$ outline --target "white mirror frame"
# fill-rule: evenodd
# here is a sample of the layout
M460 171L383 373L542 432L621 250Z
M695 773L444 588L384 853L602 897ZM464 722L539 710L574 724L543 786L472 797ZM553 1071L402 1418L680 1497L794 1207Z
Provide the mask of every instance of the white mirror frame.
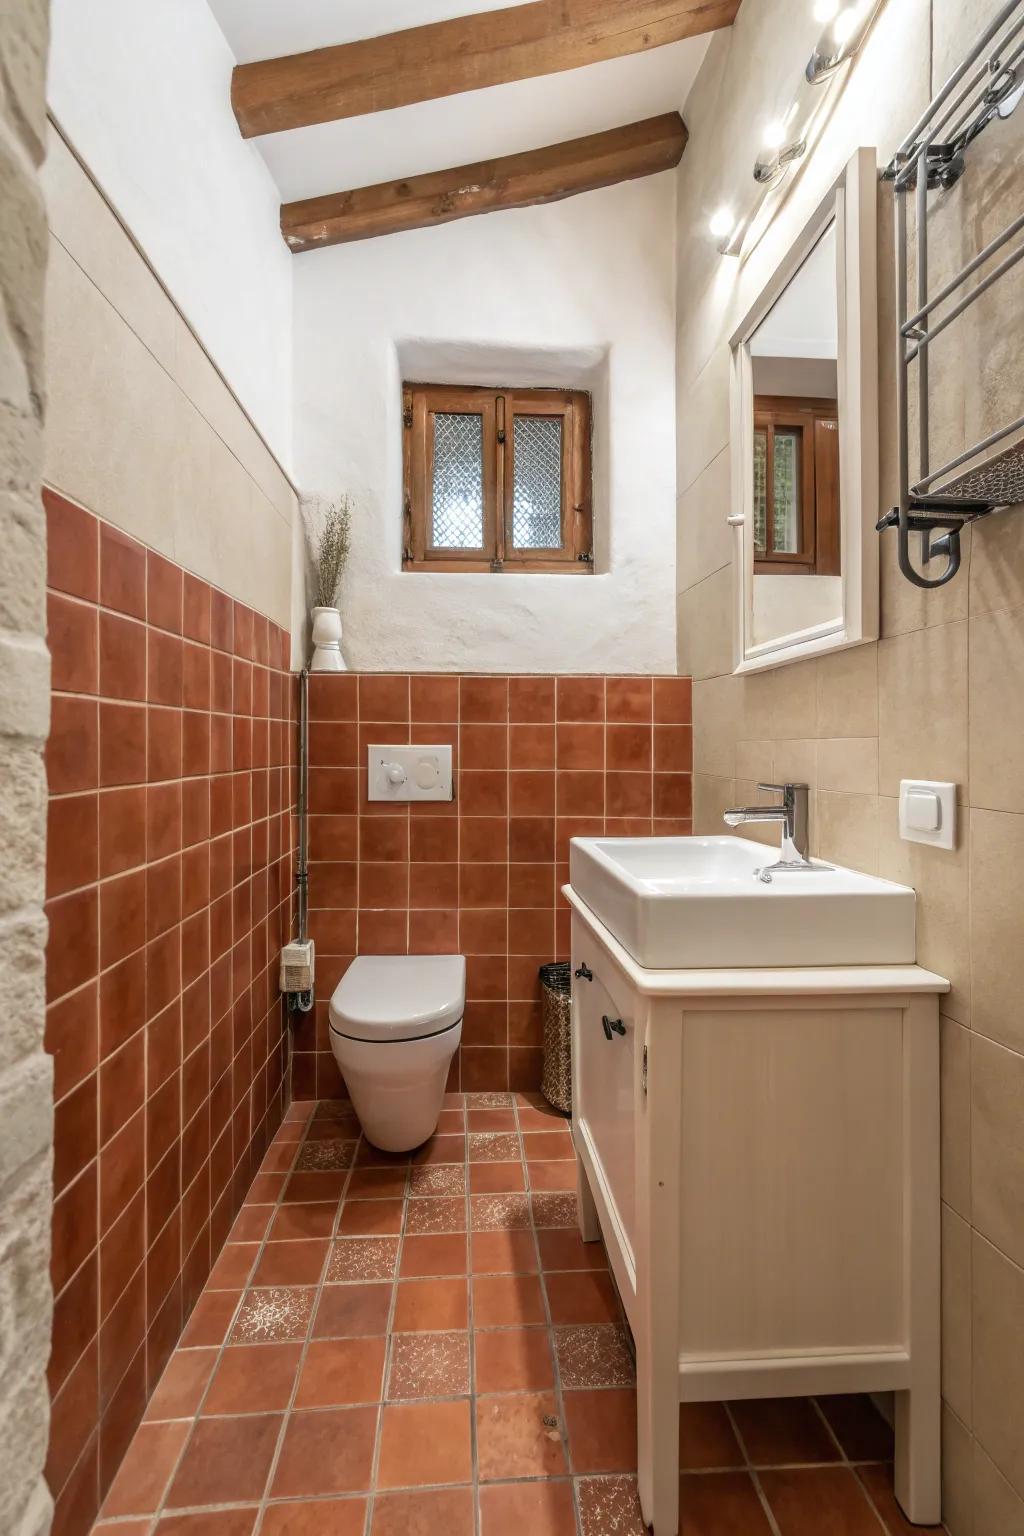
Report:
M736 531L735 555L742 578L736 583L735 674L761 671L877 639L879 622L878 536L875 530L879 501L878 440L877 255L877 150L863 147L857 151L730 339L732 358L731 397L731 482L740 504L728 518ZM833 219L836 223L842 612L836 619L757 644L753 644L753 542L754 534L752 337Z

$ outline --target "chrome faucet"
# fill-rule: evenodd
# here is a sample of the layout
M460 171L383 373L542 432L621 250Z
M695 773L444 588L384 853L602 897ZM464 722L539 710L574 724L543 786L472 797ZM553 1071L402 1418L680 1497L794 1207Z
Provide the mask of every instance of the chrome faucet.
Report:
M774 784L762 783L757 786L760 791L782 794L781 805L760 805L730 810L724 813L723 820L730 826L739 826L749 823L780 823L782 830L780 860L758 872L758 877L768 883L773 872L794 871L812 871L830 868L826 865L813 864L808 857L808 785L796 783Z

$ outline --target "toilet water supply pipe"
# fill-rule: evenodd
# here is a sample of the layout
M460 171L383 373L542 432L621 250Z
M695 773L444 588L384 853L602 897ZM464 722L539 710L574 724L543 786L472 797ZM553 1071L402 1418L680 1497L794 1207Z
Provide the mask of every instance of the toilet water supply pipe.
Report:
M300 675L298 820L299 841L296 880L298 899L298 942L304 945L308 939L308 686L309 675L308 668L304 667ZM294 1005L300 1011L308 1013L314 1007L314 991L311 989L294 994Z

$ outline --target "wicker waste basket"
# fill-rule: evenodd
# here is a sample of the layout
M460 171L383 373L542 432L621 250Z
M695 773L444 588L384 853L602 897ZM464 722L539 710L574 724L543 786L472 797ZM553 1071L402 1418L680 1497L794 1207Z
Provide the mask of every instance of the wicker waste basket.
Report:
M570 996L570 966L568 962L546 964L539 969L543 1002L543 1046L542 1093L552 1106L566 1113L571 1113L572 1095Z

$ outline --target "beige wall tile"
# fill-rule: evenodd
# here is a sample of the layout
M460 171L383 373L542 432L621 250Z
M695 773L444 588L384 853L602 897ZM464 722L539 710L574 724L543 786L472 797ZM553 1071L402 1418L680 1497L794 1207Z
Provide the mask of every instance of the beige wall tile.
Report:
M819 791L814 795L814 815L812 821L812 845L817 857L870 874L877 873L879 852L879 802L877 797Z
M878 793L878 736L847 736L820 740L818 744L817 759L817 784L822 789L874 795Z
M1018 1494L1024 1495L1024 1437L1021 1433L1021 1407L1024 1397L1024 1271L975 1232L972 1253L972 1300L974 1433L979 1442Z
M970 1023L971 975L969 912L969 815L961 813L956 849L946 850L903 840L899 833L897 799L883 796L880 806L880 875L913 887L917 893L917 954L919 963L949 979L952 992L942 1000L943 1011L964 1025Z
M970 616L1004 609L1024 608L1024 521L1019 514L1019 509L1012 509L983 519L973 526L969 580Z
M970 1433L947 1405L943 1404L941 1426L942 1476L942 1509L943 1521L951 1536L975 1536L973 1517L973 1448Z
M967 623L959 622L880 641L878 648L879 702L879 786L882 794L898 795L901 778L916 777L957 782L959 799L966 800L967 780Z
M734 781L730 778L721 778L695 772L693 779L693 829L695 834L706 835L721 835L728 831L721 819L725 811L738 803Z
M769 740L750 740L744 739L736 742L735 770L738 778L751 782L761 782L770 780L774 772L774 743Z
M771 716L771 729L766 733L778 740L816 737L818 733L817 716L817 661L813 659L773 670L762 679L768 684Z
M1024 608L997 611L970 620L969 629L969 720L971 803L976 806L1009 811L1024 811L1024 687L1020 686L1024 669Z
M878 696L877 645L870 644L853 647L819 659L817 665L818 732L824 737L861 736L878 736Z
M1024 1056L976 1035L971 1050L971 1157L972 1219L975 1227L1018 1264L1024 1266Z
M1024 1499L1018 1495L976 1441L973 1448L974 1536L1024 1536Z
M813 739L784 739L773 742L772 766L772 780L777 783L803 783L813 790L819 783L818 755L820 743Z
M733 624L733 571L730 563L680 595L678 609L680 670L697 680L732 673L734 663Z
M1024 816L975 809L970 816L970 858L972 990L971 1028L1017 1051L1024 1052L1024 824Z
M693 734L694 772L732 779L735 769L735 740L743 734L742 723L743 697L742 680L730 675L695 682L693 686Z
M969 1427L971 1420L971 1233L969 1225L945 1204L942 1209L941 1241L942 1250L942 1396L963 1423Z
M723 566L731 565L736 541L735 530L728 525L726 519L731 510L730 489L730 450L724 447L678 498L677 535L677 585L680 592L695 585Z
M679 377L680 399L685 399L685 408L680 410L677 425L677 490L680 495L692 485L713 459L727 449L730 435L729 394L730 356L728 345L719 346L694 379L692 373Z
M940 1020L941 1038L940 1072L941 1112L941 1163L942 1197L964 1220L971 1221L971 1033L953 1019L943 1015Z

